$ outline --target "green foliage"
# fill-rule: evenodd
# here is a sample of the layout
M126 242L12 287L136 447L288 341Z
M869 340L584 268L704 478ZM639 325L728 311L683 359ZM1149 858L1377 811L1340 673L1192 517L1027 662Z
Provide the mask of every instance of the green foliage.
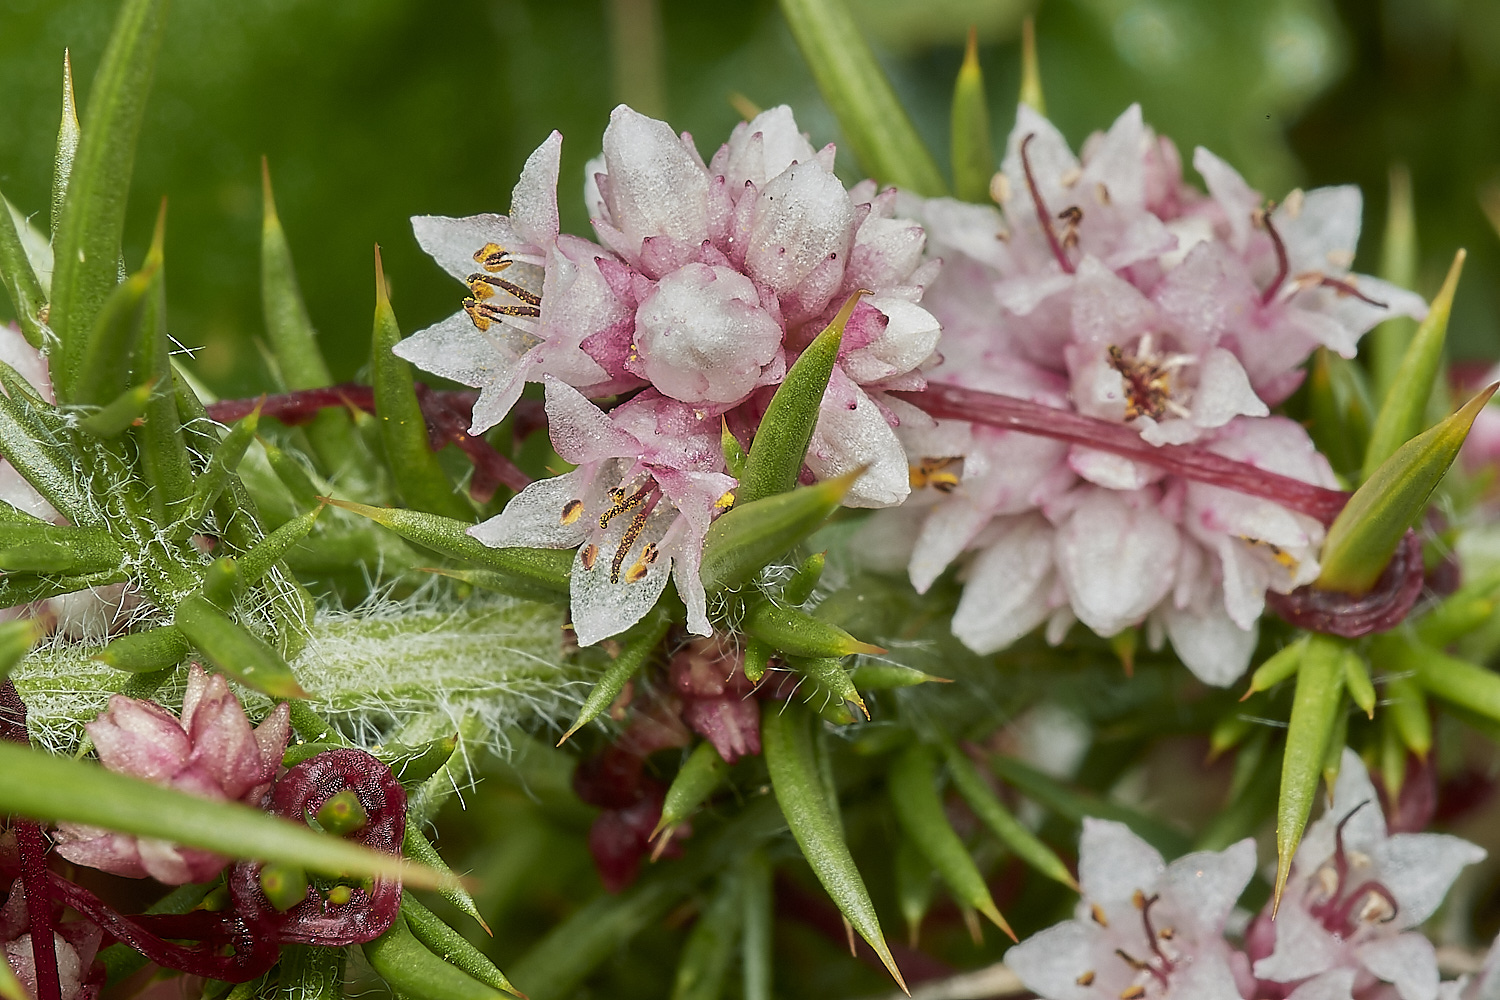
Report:
M398 877L414 887L435 887L443 881L437 873L335 837L329 837L238 803L210 800L113 772L96 764L53 755L8 743L0 743L0 807L10 813L48 821L81 823L184 844L236 857L257 859L334 875Z
M1322 569L1317 586L1359 594L1369 590L1377 581L1406 531L1422 513L1432 493L1453 462L1475 418L1497 388L1491 385L1442 422L1405 443L1380 465L1352 497L1330 527L1323 549ZM1414 347L1423 341L1419 336Z
M1317 787L1331 743L1336 722L1342 715L1345 647L1337 640L1324 635L1312 635L1297 670L1297 685L1288 725L1285 754L1282 765L1280 800L1277 809L1276 839L1278 859L1275 892L1278 904L1290 873L1292 862L1310 814Z
M137 143L165 23L166 0L127 0L120 9L113 32L92 86L85 116L88 126L79 141L69 174L66 196L54 239L56 268L52 282L49 324L61 341L60 360L52 372L60 400L79 400L74 391L88 354L88 337L117 282L127 202Z
M801 851L829 895L862 938L870 945L897 983L905 985L885 941L873 903L850 854L840 826L830 809L819 774L809 727L810 716L790 704L784 711L765 714L762 719L763 751L778 805Z
M844 135L864 171L881 182L900 186L926 196L942 195L947 189L932 157L926 149L843 0L780 0L780 7L827 103L838 118Z

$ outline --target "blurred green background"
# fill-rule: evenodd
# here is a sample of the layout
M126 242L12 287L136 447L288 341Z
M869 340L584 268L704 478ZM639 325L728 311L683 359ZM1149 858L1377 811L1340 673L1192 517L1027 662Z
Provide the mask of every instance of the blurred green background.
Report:
M125 256L138 264L158 198L169 197L168 264L173 335L195 353L197 372L222 393L249 393L268 385L260 355L258 159L266 154L310 308L337 377L352 377L366 362L371 307L371 246L381 243L402 326L412 331L454 310L462 290L419 253L406 220L411 214L503 211L525 155L555 127L567 137L560 197L565 228L586 234L581 174L615 102L625 98L693 133L708 156L739 118L727 98L736 91L762 106L789 101L817 144L839 138L772 0L446 0L364 0L356 4L293 0L176 0L142 141ZM1200 143L1227 157L1269 196L1299 185L1359 182L1368 200L1359 265L1376 268L1389 163L1408 162L1415 184L1425 292L1432 292L1456 246L1472 252L1450 337L1458 357L1500 356L1500 241L1481 208L1485 190L1500 216L1500 4L1492 0L1231 0L851 0L921 131L945 160L949 93L968 25L978 25L998 145L1009 130L1018 83L1018 21L1034 6L1048 109L1075 144L1139 99L1150 122L1177 141L1187 159ZM71 48L82 105L114 13L113 0L0 0L0 192L44 223L64 46Z

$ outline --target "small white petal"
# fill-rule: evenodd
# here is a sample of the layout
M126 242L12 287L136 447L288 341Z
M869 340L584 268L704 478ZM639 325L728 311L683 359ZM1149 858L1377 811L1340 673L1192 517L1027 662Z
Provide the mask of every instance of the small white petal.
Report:
M863 466L868 467L843 500L846 507L885 507L900 503L910 492L910 477L905 451L880 410L861 389L835 368L819 412L819 417L807 452L806 465L821 479L830 479Z
M530 245L506 217L492 214L483 214L464 218L454 218L438 216L416 216L411 219L412 228L419 245L450 275L462 282L481 268L474 258L475 253L491 242L513 253L519 247ZM530 263L516 263L506 270L505 277L535 292L541 291L541 269Z
M559 230L559 219L556 195L562 142L562 135L554 130L542 144L528 157L512 195L511 222L518 234L529 243L541 247L548 246L557 237Z
M736 126L726 147L727 156L724 167L724 176L732 189L739 190L748 181L759 189L794 163L813 161L815 153L805 135L799 130L790 107L785 104L765 110L750 121Z
M1043 624L1050 612L1049 595L1053 578L1051 556L1053 530L1042 518L1032 515L1018 518L1002 537L979 554L969 571L962 596L952 619L951 630L966 646L982 655L998 651ZM914 578L918 568L915 554L911 568Z
M1242 252L1248 243L1252 227L1252 216L1261 204L1261 196L1248 186L1241 175L1225 161L1203 147L1196 147L1192 164L1203 178L1210 194L1223 208L1230 227L1230 245L1234 250Z
M1144 499L1133 505L1118 493L1090 487L1057 535L1057 563L1075 614L1099 634L1107 637L1142 620L1170 589L1181 540L1176 529L1155 504Z
M870 345L845 353L840 362L850 377L861 383L875 382L915 370L931 358L939 342L941 330L937 320L923 307L901 299L887 296L876 296L868 303L887 317L885 331Z
M1362 194L1355 184L1319 188L1306 192L1294 215L1290 200L1282 202L1272 214L1272 221L1286 248L1290 273L1294 275L1307 271L1336 272L1348 269L1330 267L1330 253L1352 256L1360 234L1362 211Z
M1437 1000L1440 977L1435 951L1431 942L1419 933L1405 933L1368 942L1357 949L1358 958L1370 972L1380 979L1393 984L1402 1000Z
M425 371L481 390L481 399L475 406L470 433L481 433L504 418L520 393L524 379L523 357L537 342L535 338L504 323L493 323L487 331L480 332L466 313L460 312L399 342L392 352Z
M1355 970L1339 968L1322 973L1306 981L1290 994L1287 1000L1351 1000L1355 974Z
M1085 817L1079 847L1079 882L1085 901L1103 906L1131 900L1137 890L1148 890L1155 886L1166 870L1166 864L1159 853L1122 823Z
M745 267L750 276L781 296L792 292L819 267L836 255L836 270L841 277L852 241L853 205L839 179L816 162L795 164L768 182L754 208ZM821 308L822 303L807 307L811 312Z
M1100 933L1078 922L1070 920L1050 927L1008 950L1003 960L1028 989L1047 1000L1088 1000L1093 995L1089 988L1078 984L1078 977L1091 970L1095 945Z
M1220 604L1214 603L1204 612L1168 607L1164 610L1165 622L1174 650L1193 674L1205 683L1219 687L1226 687L1238 680L1248 667L1258 640L1258 628L1243 629L1228 617Z
M1237 416L1265 417L1269 415L1269 408L1255 393L1243 368L1237 358L1224 348L1213 348L1203 356L1199 372L1199 381L1192 398L1192 424L1202 428L1218 428Z
M1277 982L1295 982L1320 973L1344 963L1344 950L1341 942L1328 933L1298 900L1287 899L1281 907L1275 922L1276 940L1272 954L1255 962L1253 970L1256 977Z
M696 248L708 235L708 174L667 124L644 116L622 104L614 109L603 138L603 153L607 168L609 193L607 198L613 223L638 253L643 238L663 236L682 246Z
M1196 926L1217 933L1221 932L1239 897L1255 872L1256 854L1254 839L1246 838L1220 852L1196 852L1176 860L1167 868L1165 878L1176 903L1192 915Z
M468 534L487 546L499 548L512 547L567 548L580 544L589 532L590 524L588 515L569 506L575 501L589 501L592 474L580 469L559 476L541 479L530 484L508 502L500 513L468 530Z
M1392 835L1372 851L1383 881L1397 899L1400 908L1394 922L1400 928L1415 927L1426 921L1438 908L1450 887L1464 867L1484 860L1488 853L1479 846L1457 837L1445 834L1412 833Z
M635 437L615 426L609 417L577 390L556 378L546 377L545 382L545 404L551 440L559 455L569 462L579 465L607 458L639 455L642 449Z

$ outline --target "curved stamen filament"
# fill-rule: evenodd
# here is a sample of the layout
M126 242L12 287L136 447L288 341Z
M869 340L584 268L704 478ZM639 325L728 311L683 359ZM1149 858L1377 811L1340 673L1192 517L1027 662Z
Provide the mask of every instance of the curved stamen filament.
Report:
M624 488L617 488L610 491L611 496L614 501L612 507L601 515L598 522L601 529L607 529L611 521L620 514L632 509L642 503L652 492L658 488L654 479L648 477L645 483L634 493L626 497Z
M1038 219L1039 224L1049 244L1051 251L1065 273L1071 274L1075 273L1075 267L1068 257L1051 224L1051 215L1036 182L1029 159L1028 146L1036 138L1035 133L1030 133L1022 141L1019 151L1023 169L1028 187Z
M621 568L630 551L643 532L649 517L661 496L652 479L648 484L651 493L639 511L635 514L623 535L621 542L613 558L611 566L611 582L616 584L620 582ZM643 555L642 566L647 567L656 560L654 545L648 544ZM645 575L643 568L638 576L633 570L629 582L636 582Z
M1350 281L1320 274L1317 281L1320 286L1333 288L1343 295L1352 296L1372 306L1383 309L1389 307L1387 303L1376 300L1364 294Z
M488 289L480 286L487 286L505 291L524 303L538 307L541 302L541 296L513 282L492 274L476 273L469 276L468 283L476 298L487 298L489 293Z
M1261 300L1263 305L1268 304L1283 284L1289 271L1289 261L1286 247L1271 218L1277 205L1272 201L1265 210L1258 215L1258 219L1264 226L1273 244L1277 260L1277 271L1272 281L1262 293Z

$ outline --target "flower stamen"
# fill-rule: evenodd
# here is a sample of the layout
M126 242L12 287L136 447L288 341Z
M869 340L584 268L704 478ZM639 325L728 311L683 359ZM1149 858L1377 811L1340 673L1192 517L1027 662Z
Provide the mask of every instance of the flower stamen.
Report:
M1285 245L1270 218L1276 207L1276 202L1269 202L1266 209L1257 211L1253 217L1256 224L1265 228L1273 244L1277 260L1277 270L1271 282L1262 293L1261 301L1263 305L1269 304L1286 279L1289 269L1289 260Z
M959 455L949 457L923 457L918 464L909 466L909 485L914 491L929 486L940 493L949 494L956 490L960 484L963 458Z
M463 300L463 308L480 332L486 331L493 322L501 321L505 316L535 318L540 316L540 295L495 275L511 266L514 262L505 249L494 243L488 243L473 254L473 259L483 267L485 273L471 274L466 281L472 294ZM487 301L493 297L497 288L516 298L517 303L498 303Z
M1051 214L1046 205L1035 179L1029 159L1028 146L1036 137L1035 133L1030 133L1022 140L1019 151L1023 169L1040 226L1054 255L1063 271L1068 274L1075 274L1075 266L1069 259L1051 224Z
M660 495L660 491L654 491L650 498L633 517L624 534L612 562L611 571L611 583L620 583L621 568L630 550L641 535ZM640 561L632 567L627 577L627 582L637 582L644 577L648 568L655 560L655 546L648 543L643 552ZM648 485L654 490L656 485L653 479Z

